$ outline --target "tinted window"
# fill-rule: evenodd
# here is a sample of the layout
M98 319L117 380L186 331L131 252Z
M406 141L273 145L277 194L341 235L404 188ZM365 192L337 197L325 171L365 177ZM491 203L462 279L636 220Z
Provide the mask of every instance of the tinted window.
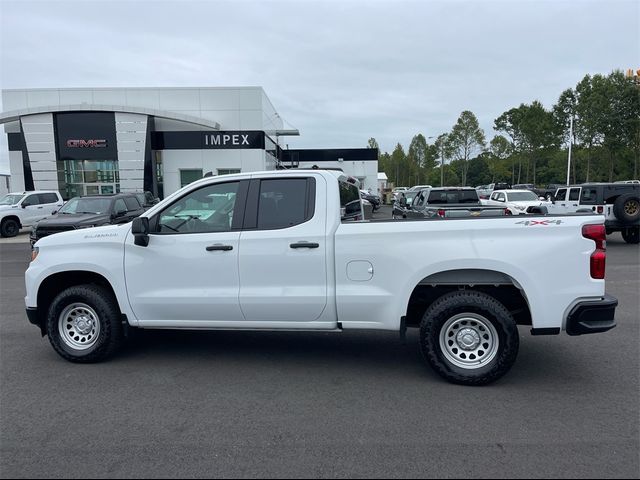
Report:
M555 197L555 199L559 201L561 201L565 200L566 194L567 189L560 189L556 192Z
M582 189L580 201L581 204L593 205L597 205L597 196L598 190L594 187L583 187Z
M277 229L290 227L304 222L312 216L313 212L308 212L307 178L291 178L289 179L261 180L258 209L258 221L257 228L262 229ZM359 199L359 191L355 190Z
M475 203L478 203L478 196L476 190L448 190L434 191L432 190L429 195L428 203L441 204Z
M26 197L24 201L22 203L23 206L31 206L40 204L42 202L40 202L37 194L33 194Z
M124 212L128 211L125 203L123 199L122 200L121 198L116 200L114 207L114 213Z
M40 203L45 204L55 203L59 200L58 199L57 195L53 193L42 193L44 194L39 194L40 198Z
M224 232L231 230L239 182L232 182L212 185L194 191L183 197L160 213L157 231L164 233L201 233Z
M577 201L580 197L580 188L572 188L571 190L570 188L569 201Z
M137 198L133 197L128 197L124 199L128 211L133 211L138 210L141 208L140 203L139 203Z

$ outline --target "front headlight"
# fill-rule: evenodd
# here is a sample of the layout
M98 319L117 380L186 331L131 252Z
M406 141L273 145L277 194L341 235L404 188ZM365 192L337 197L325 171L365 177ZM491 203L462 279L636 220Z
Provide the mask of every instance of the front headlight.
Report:
M526 208L527 207L523 206L516 205L515 208L519 210L524 211Z

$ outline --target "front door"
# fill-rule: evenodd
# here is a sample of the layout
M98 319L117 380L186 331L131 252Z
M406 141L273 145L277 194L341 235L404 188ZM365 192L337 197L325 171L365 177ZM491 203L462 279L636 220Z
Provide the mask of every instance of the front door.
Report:
M276 324L312 322L320 318L327 304L327 268L326 207L326 186L322 177L288 178L253 180L248 196L245 223L240 240L240 303L246 321Z
M135 245L133 235L128 236L125 248L125 272L130 305L141 326L168 326L190 328L224 326L244 319L238 302L239 286L238 263L240 230L248 182L233 181L210 185L189 191L150 219L149 245L145 247Z

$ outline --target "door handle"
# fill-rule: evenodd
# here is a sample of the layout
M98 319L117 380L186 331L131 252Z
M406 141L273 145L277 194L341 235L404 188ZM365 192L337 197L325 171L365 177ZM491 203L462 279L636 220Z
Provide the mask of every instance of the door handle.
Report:
M318 248L320 244L311 242L301 241L303 242L299 242L290 244L290 248L296 249L303 248Z
M229 251L233 250L233 246L229 245L217 244L209 246L206 247L206 251Z

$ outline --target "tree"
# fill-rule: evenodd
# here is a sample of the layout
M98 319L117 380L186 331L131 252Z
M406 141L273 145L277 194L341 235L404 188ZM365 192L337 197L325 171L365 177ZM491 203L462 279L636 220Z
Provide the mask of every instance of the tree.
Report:
M491 182L495 183L497 179L504 180L509 177L509 171L506 163L512 155L513 147L509 140L501 135L497 135L490 141L489 150L489 156L487 160L488 169L491 176ZM513 184L514 165L512 162L512 168L511 175Z
M390 156L391 163L392 175L394 175L394 184L397 186L402 186L406 185L410 182L406 155L402 146L399 142Z
M378 149L379 151L379 146L375 138L373 137L372 137L368 140L367 144L367 148L374 149Z
M447 162L447 160L451 158L451 154L449 145L448 136L447 134L442 134L437 137L434 146L436 152L436 156L439 160L440 180L440 186L444 186L444 167ZM436 182L430 182L433 183L438 183Z
M433 147L428 144L425 138L422 134L418 134L413 137L407 153L407 156L416 184L422 184L423 182L422 178L429 179L432 170L435 165L435 153Z
M469 111L463 111L452 129L448 139L449 149L454 159L460 161L460 176L462 185L465 186L467 181L468 161L482 151L485 145L485 137L483 132L475 115Z

